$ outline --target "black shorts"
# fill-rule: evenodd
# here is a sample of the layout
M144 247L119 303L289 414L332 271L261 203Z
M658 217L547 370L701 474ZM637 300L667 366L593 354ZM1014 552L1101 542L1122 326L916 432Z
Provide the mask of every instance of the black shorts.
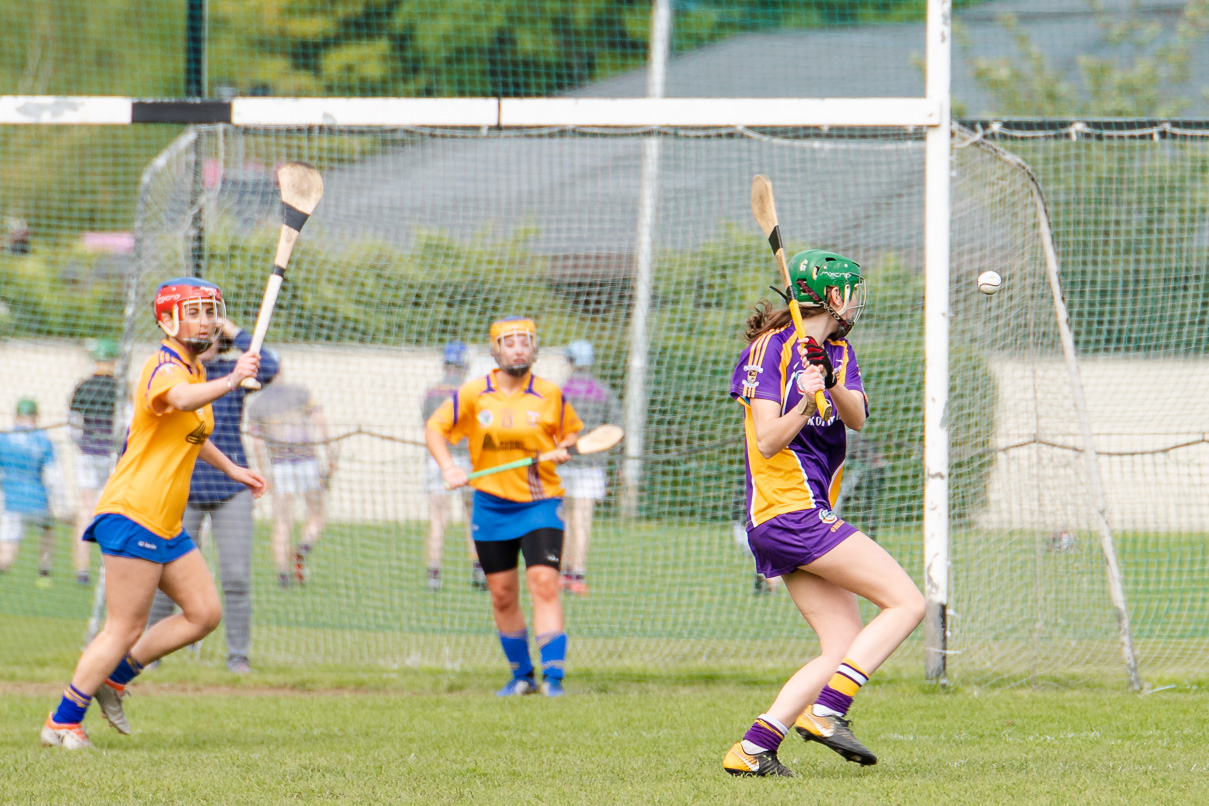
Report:
M564 534L563 530L552 528L540 528L514 539L493 541L475 541L475 546L481 567L486 575L513 570L518 567L518 555L523 553L527 568L537 566L549 566L556 570L560 568Z

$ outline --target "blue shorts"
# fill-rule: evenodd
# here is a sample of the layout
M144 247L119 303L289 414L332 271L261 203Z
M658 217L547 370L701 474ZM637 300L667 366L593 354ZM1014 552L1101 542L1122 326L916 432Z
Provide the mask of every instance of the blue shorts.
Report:
M184 531L172 539L166 539L155 534L141 525L122 515L106 512L96 517L86 529L81 539L90 542L97 542L103 555L138 558L166 565L197 548L190 536Z
M472 535L475 541L495 541L516 539L535 530L545 528L564 530L561 497L530 502L515 502L476 490L473 498Z
M829 509L820 508L780 514L748 531L748 542L756 563L756 570L765 577L779 577L817 560L853 534L859 532L858 528L839 518Z

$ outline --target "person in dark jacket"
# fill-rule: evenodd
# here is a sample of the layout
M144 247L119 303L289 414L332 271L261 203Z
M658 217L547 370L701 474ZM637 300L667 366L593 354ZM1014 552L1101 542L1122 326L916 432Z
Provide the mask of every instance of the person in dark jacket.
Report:
M204 462L198 461L194 469L183 524L187 534L200 536L201 523L208 515L219 558L219 570L224 602L224 619L228 651L227 666L232 673L243 674L250 671L251 575L253 536L252 495L247 487L236 482ZM212 403L215 425L210 440L237 465L246 468L248 464L241 436L241 422L249 390L236 386L235 390ZM236 361L223 355L234 348L234 357L250 349L252 335L225 320L222 335L200 358L211 381L231 374ZM263 385L271 382L278 372L279 360L273 351L263 348L257 380ZM150 611L149 626L173 613L174 602L160 590Z

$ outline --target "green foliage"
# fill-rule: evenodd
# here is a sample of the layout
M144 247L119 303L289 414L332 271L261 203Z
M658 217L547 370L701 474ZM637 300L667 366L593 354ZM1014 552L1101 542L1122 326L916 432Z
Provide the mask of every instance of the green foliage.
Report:
M210 6L212 80L245 93L266 88L276 94L444 96L535 96L561 93L645 65L649 51L651 4L645 0L584 0L571 4L558 0L503 0L485 4L477 0L451 0L442 4L396 0L331 0L306 2L214 0ZM741 32L795 29L923 19L924 6L915 0L811 0L794 3L779 0L673 3L672 46L677 53L707 45ZM958 0L953 6L975 5L978 0Z
M85 252L77 247L36 246L30 255L12 255L0 251L0 338L39 336L47 337L94 338L100 334L114 334L122 332L125 275L114 271L107 258Z
M1019 142L1011 145L1034 169L1047 194L1063 272L1063 281L1078 349L1086 353L1143 351L1191 355L1209 350L1209 281L1203 269L1209 250L1192 237L1173 237L1173 233L1197 234L1209 212L1209 156L1200 144L1183 142L1156 143L1137 140L1089 144Z
M52 241L57 251L75 241L83 231L130 230L141 176L147 164L174 139L181 129L175 126L119 127L39 127L9 126L0 128L0 191L0 220L11 215L29 221L34 245L45 247Z
M1021 29L1014 14L1005 14L998 19L1015 41L1019 57L990 59L974 57L974 78L996 98L995 115L1068 118L1078 116L1101 117L1123 116L1168 118L1179 116L1193 99L1166 94L1166 88L1186 83L1191 78L1191 59L1209 31L1209 4L1202 0L1186 0L1185 9L1167 38L1158 23L1142 24L1133 15L1104 7L1098 0L1086 0L1111 51L1103 54L1083 54L1076 57L1083 87L1068 82L1061 71L1051 66L1054 60L1070 56L1065 52L1056 53ZM962 41L960 27L955 34Z

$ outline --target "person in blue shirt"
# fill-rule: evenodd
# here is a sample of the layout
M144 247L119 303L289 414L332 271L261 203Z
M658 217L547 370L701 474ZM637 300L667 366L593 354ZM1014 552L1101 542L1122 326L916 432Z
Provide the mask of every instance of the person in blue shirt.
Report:
M228 652L227 663L229 671L239 674L250 673L251 575L253 537L252 496L249 489L202 461L198 461L194 469L183 524L188 535L199 535L202 522L208 515L219 558L219 569L224 601L224 618ZM241 434L244 405L250 391L237 386L234 391L212 402L215 426L209 440L241 468L248 466ZM234 348L236 356L250 349L252 335L227 321L223 322L223 335L200 357L210 381L230 375L235 363L234 357L223 357L223 353ZM257 381L267 385L278 374L279 360L273 351L263 348ZM175 604L161 591L157 591L149 618L149 626L171 615Z
M41 535L38 587L50 588L54 538L51 501L58 498L59 478L54 447L44 431L37 429L38 405L33 399L23 398L17 404L14 430L0 432L0 488L3 492L4 510L0 518L0 572L7 571L16 559L18 548L27 526L40 527Z

